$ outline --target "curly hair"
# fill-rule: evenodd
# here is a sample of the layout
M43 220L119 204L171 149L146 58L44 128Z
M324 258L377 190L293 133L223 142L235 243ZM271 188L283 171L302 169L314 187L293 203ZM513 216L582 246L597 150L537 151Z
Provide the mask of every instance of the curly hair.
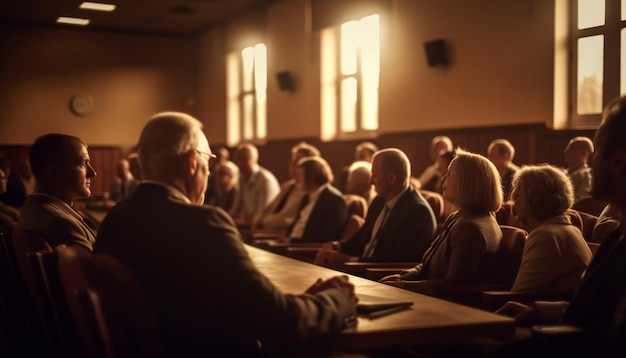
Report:
M526 203L529 212L532 217L541 222L558 215L562 215L573 205L573 188L570 180L563 170L547 164L525 166L516 172L513 180L511 198L516 201L521 192L526 199Z

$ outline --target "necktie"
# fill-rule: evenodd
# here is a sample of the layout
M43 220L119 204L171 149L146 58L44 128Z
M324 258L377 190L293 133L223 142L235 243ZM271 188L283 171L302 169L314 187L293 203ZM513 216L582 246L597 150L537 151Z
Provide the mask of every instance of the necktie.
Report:
M372 256L373 254L378 240L379 234L388 216L390 210L386 203L382 211L382 212L377 219L373 232L375 232L371 239L365 248L364 251L363 257L368 258Z
M287 234L289 237L295 225L298 221L300 217L301 212L304 208L309 203L310 199L309 195L307 193L302 199L299 206L296 217L292 224L290 226L287 232Z

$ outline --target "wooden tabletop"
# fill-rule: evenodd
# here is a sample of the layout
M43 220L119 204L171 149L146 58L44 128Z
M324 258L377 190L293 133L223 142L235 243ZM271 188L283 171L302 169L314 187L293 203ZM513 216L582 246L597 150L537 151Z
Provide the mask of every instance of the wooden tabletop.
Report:
M335 349L353 350L443 342L478 337L500 338L512 335L514 331L514 321L509 318L394 287L354 276L350 276L350 281L355 285L357 294L361 293L371 295L396 299L413 301L413 306L409 309L386 316L374 319L359 316L357 326L343 331L335 338ZM283 291L289 293L302 293L318 278L327 278L344 273L285 257L248 245L247 250L258 269Z

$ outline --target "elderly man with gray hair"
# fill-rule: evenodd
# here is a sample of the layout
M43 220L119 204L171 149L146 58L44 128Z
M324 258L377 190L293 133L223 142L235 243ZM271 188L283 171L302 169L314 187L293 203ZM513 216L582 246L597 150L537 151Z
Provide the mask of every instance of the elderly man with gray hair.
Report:
M310 343L332 335L355 321L355 289L346 276L337 276L316 282L303 294L284 294L254 266L231 218L219 207L202 205L209 172L209 161L213 155L199 121L185 113L165 112L154 116L145 126L139 139L138 150L144 180L137 188L134 195L113 208L102 223L95 252L110 254L130 267L146 291L157 317L167 356L226 356L239 357L259 356L259 340L263 348L279 351L287 357L291 351L308 349Z

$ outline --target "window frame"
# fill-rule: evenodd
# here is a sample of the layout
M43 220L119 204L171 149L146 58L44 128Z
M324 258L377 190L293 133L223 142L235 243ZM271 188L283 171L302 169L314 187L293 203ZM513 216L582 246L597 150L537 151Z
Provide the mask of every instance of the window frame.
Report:
M621 30L626 28L626 21L621 20L621 0L605 0L605 25L582 29L578 29L578 0L571 0L569 29L570 35L570 44L569 95L569 110L571 127L579 129L590 128L597 128L601 121L602 113L582 114L577 114L578 98L578 40L582 38L599 35L604 35L603 59L602 107L603 109L612 99L620 95L621 61Z

